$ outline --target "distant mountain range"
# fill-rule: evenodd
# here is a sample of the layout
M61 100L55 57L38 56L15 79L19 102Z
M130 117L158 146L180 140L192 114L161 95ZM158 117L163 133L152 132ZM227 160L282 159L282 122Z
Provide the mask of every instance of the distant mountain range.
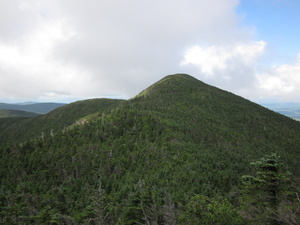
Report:
M285 103L264 103L262 104L263 106L272 110L279 113L294 119L299 120L300 120L300 103L287 102Z
M22 111L31 112L39 114L44 114L49 112L57 108L66 105L63 103L35 103L29 102L27 103L10 104L4 103L0 103L0 109L21 110L19 111Z

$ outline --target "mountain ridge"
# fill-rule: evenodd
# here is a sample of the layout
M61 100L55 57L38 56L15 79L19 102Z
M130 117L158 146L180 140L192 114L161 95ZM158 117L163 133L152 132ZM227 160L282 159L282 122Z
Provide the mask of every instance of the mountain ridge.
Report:
M0 109L0 118L15 117L31 117L38 116L39 114L31 112L23 111L19 110L5 109Z
M79 101L65 105L55 109L48 113L32 118L23 118L18 119L10 118L4 118L0 119L0 129L2 130L0 133L0 142L11 141L20 142L25 141L32 138L37 138L43 133L50 133L56 132L66 127L71 125L81 118L90 114L107 110L116 106L124 100L112 99L104 99L92 99L81 101Z
M3 192L0 197L4 199L3 210L7 213L11 203L24 208L19 213L24 218L31 218L31 222L43 221L42 215L59 215L52 219L61 224L68 223L84 224L90 221L101 221L106 224L144 224L151 221L155 224L168 224L169 214L180 224L187 224L183 217L195 203L203 207L199 202L193 202L194 197L198 195L204 196L210 203L213 196L220 196L226 199L226 206L221 201L218 209L233 204L239 196L242 175L251 173L250 163L268 154L275 153L282 157L282 162L298 179L300 174L299 162L300 130L299 122L274 112L241 97L206 84L188 75L176 74L164 78L144 90L134 98L124 101L118 101L91 114L82 116L88 121L68 129L62 129L35 139L10 146L6 145L1 150L1 167ZM238 211L230 211L234 217L240 219ZM229 219L218 224L230 224L233 220ZM101 105L97 102L91 102L92 106ZM235 224L248 224L243 221ZM202 210L194 212L199 213L206 212ZM211 221L207 224L217 223Z

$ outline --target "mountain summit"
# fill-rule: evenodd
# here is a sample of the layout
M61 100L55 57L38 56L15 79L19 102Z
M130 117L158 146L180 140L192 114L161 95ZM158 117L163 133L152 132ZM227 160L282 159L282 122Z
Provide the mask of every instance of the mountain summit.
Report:
M298 177L300 173L299 163L300 123L233 94L208 85L188 75L182 74L174 74L166 77L152 85L130 100L113 102L105 100L90 102L94 109L78 120L85 123L75 123L52 133L46 132L40 137L40 131L51 128L40 123L39 135L32 140L22 141L18 144L3 146L1 150L1 181L3 205L3 212L7 212L13 206L22 207L18 213L24 218L31 218L31 222L56 220L58 224L86 223L90 221L97 221L101 224L175 224L175 221L186 221L183 216L195 204L206 204L211 201L194 202L194 195L201 194L206 200L211 196L222 196L234 199L238 197L236 191L240 184L242 175L250 173L250 162L255 161L267 154L276 153L282 157L283 163L289 166L289 170ZM67 117L67 105L56 111L51 126L60 115ZM85 105L84 101L71 106L70 115ZM222 201L212 207L228 207L229 201ZM8 124L11 130L21 121L16 120L15 123L2 123L2 127ZM46 215L58 215L46 220ZM38 117L29 119L35 124Z
M165 92L168 94L171 91L170 88L174 90L175 89L179 91L179 90L183 90L191 88L196 86L205 85L204 83L189 75L185 74L176 74L174 75L170 75L165 77L144 90L139 94L138 93L137 97L152 95L157 93L154 92L158 92L162 94Z

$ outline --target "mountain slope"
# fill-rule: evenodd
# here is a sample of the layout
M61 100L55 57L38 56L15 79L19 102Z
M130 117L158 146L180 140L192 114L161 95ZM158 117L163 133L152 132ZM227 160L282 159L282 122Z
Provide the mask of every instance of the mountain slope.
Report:
M29 139L41 136L43 134L47 134L59 131L64 128L71 125L81 118L92 113L96 113L111 109L118 106L124 100L112 99L92 99L88 100L80 101L63 106L52 111L47 114L32 118L21 118L23 119L8 118L0 119L0 144L6 142L12 141L16 142L20 142L25 141Z
M281 139L285 138L285 130L299 132L299 123L291 119L274 112L231 93L212 87L186 75L176 75L165 78L147 89L131 101L137 102L138 107L148 110L154 110L162 112L169 112L161 115L163 115L174 120L177 124L182 123L191 127L191 133L196 129L199 134L202 132L196 127L211 125L204 130L204 134L208 130L222 130L222 128L232 132L248 135L248 139L253 139L259 135L262 137L275 135L282 136ZM186 128L188 126L181 126Z
M23 111L32 112L36 113L41 114L47 113L55 109L65 105L66 104L60 103L39 103L21 104L12 104L0 103L0 109L6 109L19 110Z
M235 155L237 162L244 162L243 158L247 153L254 161L254 157L261 156L272 151L279 152L283 157L286 153L294 155L287 164L297 166L297 155L299 152L299 143L300 123L265 108L233 94L205 84L187 75L178 75L168 76L145 90L129 103L140 109L151 111L159 112L160 116L167 120L173 131L187 142L192 142L197 144L199 149L203 145L204 148L210 148L222 150L222 154L228 155ZM241 157L238 155L243 152Z
M210 196L221 195L233 199L237 197L236 190L240 183L240 176L250 173L249 163L256 160L269 153L275 152L282 156L283 163L289 166L289 170L298 178L300 173L299 163L300 129L299 123L240 97L206 84L188 75L176 74L164 78L143 91L134 98L126 101L109 111L88 116L90 122L54 133L55 135L46 135L42 138L21 145L7 146L1 150L1 174L3 174L1 181L3 205L2 209L8 215L8 209L19 206L22 218L31 218L31 222L42 221L42 215L57 215L51 219L60 224L74 223L83 224L96 220L101 224L150 224L174 224L187 209L188 204L195 194Z
M38 116L39 114L18 110L1 109L0 110L0 118L15 117L31 117Z

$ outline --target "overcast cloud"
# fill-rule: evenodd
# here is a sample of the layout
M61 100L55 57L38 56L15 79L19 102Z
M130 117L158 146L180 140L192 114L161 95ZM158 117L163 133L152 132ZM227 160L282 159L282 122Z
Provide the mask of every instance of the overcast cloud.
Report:
M300 84L300 77L294 77L295 72L300 74L300 57L292 63L269 68L261 66L268 50L267 40L255 40L255 28L242 26L242 17L236 13L236 8L239 4L239 0L166 0L162 1L154 0L113 0L84 0L43 0L12 0L0 2L0 101L24 100L63 101L67 99L103 97L114 97L131 98L143 89L165 76L170 74L184 72L208 83L241 95L252 100L281 97L286 100L297 100Z

